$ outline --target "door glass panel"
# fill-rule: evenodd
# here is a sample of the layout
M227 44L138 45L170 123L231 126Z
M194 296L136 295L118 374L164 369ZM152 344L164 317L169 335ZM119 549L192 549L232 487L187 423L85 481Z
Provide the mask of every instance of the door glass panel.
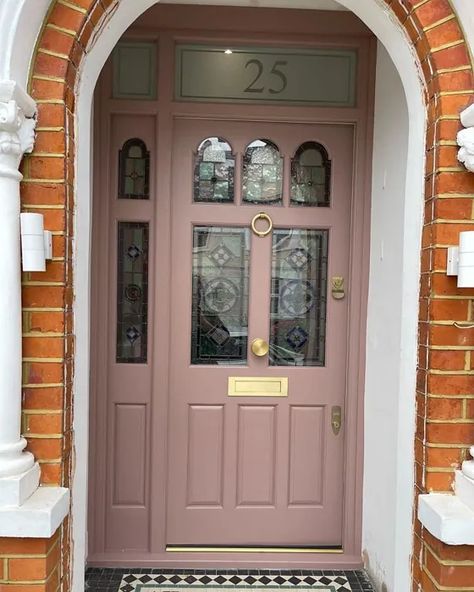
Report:
M192 364L245 364L247 351L249 250L249 229L241 228L200 226L193 229L193 278L191 360Z
M330 178L331 164L327 152L323 146L315 142L306 142L297 149L294 157L291 162L291 205L314 206L319 206L326 207L330 205Z
M148 271L148 254L149 224L144 222L118 222L118 248L117 285L117 329L116 362L121 363L145 363L147 359Z
M261 203L277 205L281 205L282 201L282 191L283 161L277 146L269 140L263 139L259 139L252 142L247 146L243 159L242 184L242 189L243 201L249 203Z
M209 137L201 142L195 155L194 168L194 202L234 202L234 183L235 159L230 145L225 139L217 137Z
M119 153L119 199L149 199L149 170L150 156L145 144L142 140L135 138L126 141Z
M270 323L270 365L324 366L325 360L325 348L328 236L328 230L275 229L273 232L272 247L271 318Z

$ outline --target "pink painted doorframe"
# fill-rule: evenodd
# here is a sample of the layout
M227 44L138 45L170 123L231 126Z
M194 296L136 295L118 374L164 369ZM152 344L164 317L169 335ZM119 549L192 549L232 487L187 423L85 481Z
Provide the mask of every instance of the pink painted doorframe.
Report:
M98 86L96 109L94 244L103 248L94 250L93 332L96 337L91 344L93 353L91 417L90 524L89 561L91 565L221 566L298 567L356 567L361 565L361 528L363 379L368 263L371 141L375 44L369 32L351 15L344 15L338 28L339 15L318 14L314 11L257 10L249 21L250 10L207 7L157 6L136 23L130 34L135 39L159 38L159 100L146 102L110 100L111 63L106 64ZM264 105L241 105L237 111L232 105L175 103L171 100L173 89L171 71L175 42L220 42L217 31L225 29L227 34L221 40L238 39L252 44L357 47L359 56L357 108L347 109L278 107L276 122L343 124L352 126L354 142L353 185L350 230L351 256L348 286L352 277L362 278L358 290L350 289L348 296L348 327L347 390L345 396L346 431L344 446L344 485L342 528L343 554L266 553L257 557L242 553L166 553L165 548L167 538L165 525L167 458L168 379L170 330L168 315L170 296L168 279L171 272L169 257L170 241L171 147L173 140L173 119L177 117L266 121L268 114ZM102 297L109 289L115 294L113 278L115 238L113 230L114 170L117 148L111 137L120 116L134 138L137 122L145 122L154 152L151 163L154 188L149 212L129 209L121 218L149 220L151 228L152 259L156 277L149 294L149 309L155 316L150 336L148 369L152 383L149 399L139 401L145 405L145 419L127 394L118 396L118 404L134 412L136 425L146 425L141 447L146 476L143 483L145 522L152 527L132 546L116 532L108 532L115 519L112 490L118 479L113 460L116 447L114 435L117 402L111 399L109 375L99 371L108 365L114 342L112 322L115 306ZM216 31L204 31L203 22L212 22ZM272 23L271 31L263 33L269 17ZM303 34L294 35L296 21Z

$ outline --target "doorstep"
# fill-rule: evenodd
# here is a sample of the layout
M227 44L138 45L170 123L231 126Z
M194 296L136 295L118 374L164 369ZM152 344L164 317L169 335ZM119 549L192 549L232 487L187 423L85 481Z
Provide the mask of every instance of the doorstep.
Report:
M212 592L229 592L229 590L251 592L252 589L267 589L272 592L288 592L292 589L299 589L308 592L314 591L343 592L376 592L364 570L265 570L249 569L229 570L169 569L147 568L99 568L95 567L86 569L86 592L144 592L162 587L171 592L173 587L183 592L183 588L199 590L212 590Z

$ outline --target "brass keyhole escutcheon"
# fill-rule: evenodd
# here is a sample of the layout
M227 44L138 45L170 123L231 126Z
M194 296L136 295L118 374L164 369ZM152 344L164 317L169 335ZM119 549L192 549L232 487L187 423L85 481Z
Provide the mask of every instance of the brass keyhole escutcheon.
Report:
M254 355L258 357L262 357L268 354L269 350L269 345L265 340L260 338L257 338L252 341L251 346L251 350Z
M269 215L263 212L259 212L252 220L251 225L252 230L254 234L260 237L265 237L271 232L273 227L273 223ZM268 227L263 231L257 230L256 225L257 221L261 219L265 220L268 224Z

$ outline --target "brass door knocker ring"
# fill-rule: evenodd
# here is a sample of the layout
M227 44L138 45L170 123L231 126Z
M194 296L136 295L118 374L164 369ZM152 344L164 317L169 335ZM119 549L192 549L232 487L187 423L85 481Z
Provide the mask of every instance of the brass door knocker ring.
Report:
M251 223L251 227L254 234L260 237L265 237L271 232L273 227L273 223L271 219L265 212L260 212L254 216ZM263 219L267 221L268 225L267 229L263 231L259 231L256 227L256 223L259 219Z

